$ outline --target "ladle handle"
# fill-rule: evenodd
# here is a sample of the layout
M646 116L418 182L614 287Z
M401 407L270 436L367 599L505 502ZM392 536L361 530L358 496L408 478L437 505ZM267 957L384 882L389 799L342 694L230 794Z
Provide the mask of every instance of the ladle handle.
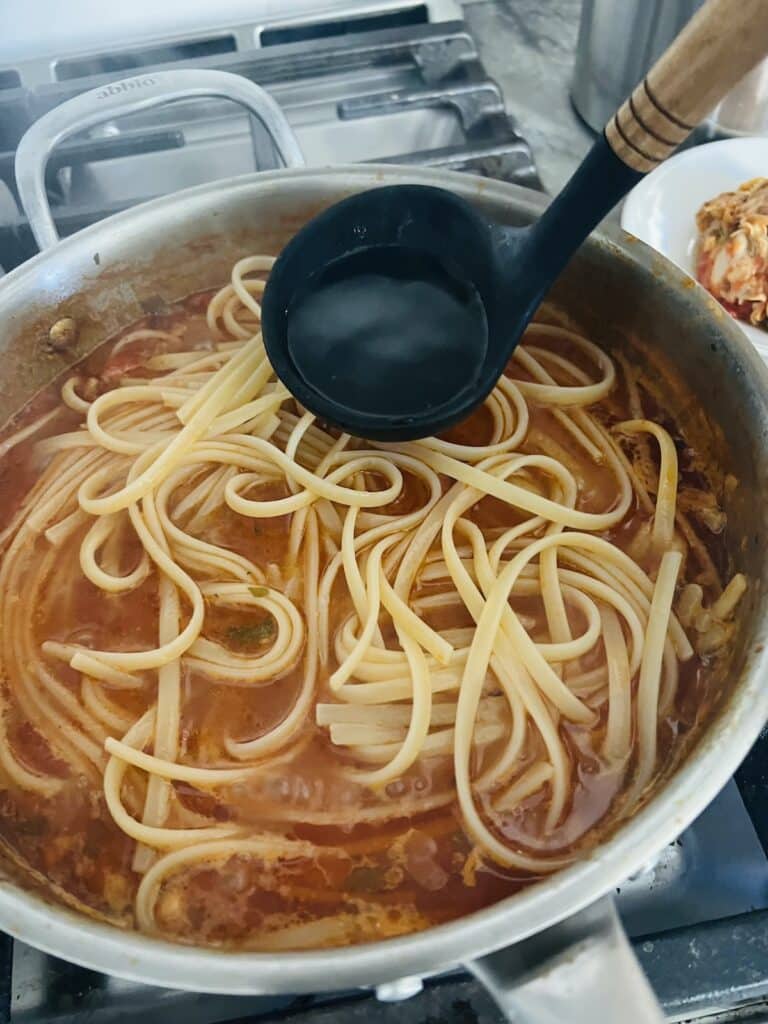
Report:
M604 128L606 137L613 152L629 167L641 173L649 172L669 155L705 117L725 94L768 53L768 0L707 0Z

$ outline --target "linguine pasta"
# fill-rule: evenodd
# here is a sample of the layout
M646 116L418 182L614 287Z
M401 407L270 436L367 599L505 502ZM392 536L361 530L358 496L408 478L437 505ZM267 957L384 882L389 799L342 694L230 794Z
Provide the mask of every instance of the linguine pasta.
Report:
M5 460L20 452L29 469L2 531L0 778L5 844L77 906L110 920L185 941L274 949L345 943L413 930L484 904L570 862L611 823L636 807L673 755L692 700L712 703L706 680L727 645L746 580L736 575L724 587L711 552L724 522L712 494L697 505L669 425L654 417L633 365L559 325L533 324L495 390L469 423L442 437L394 445L369 443L332 430L298 406L272 372L259 334L260 298L271 257L241 259L201 316L192 313L130 330L111 349L99 375L79 371L63 381L58 404L19 426L0 446ZM40 854L18 838L38 818L44 831L70 813L73 823ZM105 852L89 853L99 826Z

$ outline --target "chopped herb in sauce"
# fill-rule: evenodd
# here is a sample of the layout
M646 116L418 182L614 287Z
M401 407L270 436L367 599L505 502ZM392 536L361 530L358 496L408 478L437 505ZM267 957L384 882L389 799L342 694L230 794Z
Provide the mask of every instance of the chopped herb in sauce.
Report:
M252 596L258 598L266 597L269 593L269 588L264 586L252 586L248 588Z
M227 631L227 637L230 643L235 646L248 646L263 643L270 639L276 631L276 622L270 618L257 623L232 626Z

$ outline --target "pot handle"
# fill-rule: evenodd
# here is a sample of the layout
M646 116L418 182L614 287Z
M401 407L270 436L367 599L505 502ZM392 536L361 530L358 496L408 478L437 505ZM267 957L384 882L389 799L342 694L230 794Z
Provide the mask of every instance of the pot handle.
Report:
M152 72L103 85L75 97L50 110L29 128L18 145L15 161L15 173L20 200L39 248L43 250L58 242L58 235L48 202L45 184L45 170L50 153L60 142L73 134L122 116L147 110L171 102L200 97L212 97L230 99L247 108L266 133L284 165L288 167L304 166L304 159L294 134L278 104L266 90L240 75L209 69L185 69ZM252 123L255 149L259 142Z
M465 965L488 990L509 1020L517 1024L588 1024L603 1021L620 1021L624 1024L664 1024L665 1018L648 981L635 957L619 919L613 900L606 897L560 923L521 942L469 962Z

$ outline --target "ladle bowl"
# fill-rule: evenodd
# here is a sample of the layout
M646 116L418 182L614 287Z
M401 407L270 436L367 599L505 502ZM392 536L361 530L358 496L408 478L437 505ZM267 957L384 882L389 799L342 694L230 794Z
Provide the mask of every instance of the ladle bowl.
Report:
M469 203L447 190L418 185L387 186L366 191L335 204L305 225L286 246L273 267L262 301L262 330L267 352L278 376L302 405L344 431L378 441L404 441L435 434L464 419L492 391L543 296L573 253L603 215L642 176L618 159L603 138L595 146L569 183L536 224L524 228L488 223Z
M520 230L487 223L469 204L445 190L409 185L374 189L340 202L309 222L288 244L274 266L263 297L262 330L267 353L278 376L304 407L344 431L378 441L403 441L436 434L467 416L493 389L543 296L589 233L642 176L667 157L724 94L768 51L768 5L762 0L708 0L617 113L564 188L536 224Z

